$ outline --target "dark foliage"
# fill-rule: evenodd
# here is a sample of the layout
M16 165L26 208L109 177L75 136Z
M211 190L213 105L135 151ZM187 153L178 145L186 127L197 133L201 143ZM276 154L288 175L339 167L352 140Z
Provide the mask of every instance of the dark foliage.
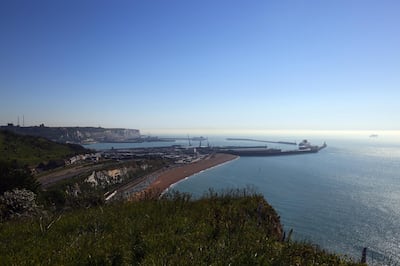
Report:
M0 194L13 189L18 188L22 189L23 188L27 189L36 193L39 191L40 185L38 181L32 175L29 168L27 166L23 166L19 165L16 161L8 162L0 161Z

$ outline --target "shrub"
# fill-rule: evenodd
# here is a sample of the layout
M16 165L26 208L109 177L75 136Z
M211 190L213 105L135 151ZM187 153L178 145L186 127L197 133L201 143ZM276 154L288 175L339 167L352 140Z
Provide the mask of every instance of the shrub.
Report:
M38 192L40 185L37 181L32 175L28 167L19 165L17 162L8 162L0 161L0 193L11 190L15 188L20 188L20 189L24 188L34 192Z
M31 191L24 189L14 189L11 191L7 191L0 197L1 215L3 219L7 219L19 217L27 217L31 216L37 212L38 208L36 201L36 194Z

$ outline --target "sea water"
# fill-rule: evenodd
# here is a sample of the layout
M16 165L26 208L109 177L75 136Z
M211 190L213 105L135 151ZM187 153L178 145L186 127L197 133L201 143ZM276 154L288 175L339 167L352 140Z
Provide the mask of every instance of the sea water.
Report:
M195 175L175 185L174 189L199 197L210 188L216 189L243 188L250 186L264 195L267 201L277 210L286 231L294 229L293 237L297 240L311 242L329 251L346 255L356 260L360 260L363 247L368 247L367 257L369 265L400 265L400 143L383 141L378 138L365 138L361 140L347 139L328 140L328 147L315 154L269 157L243 157L231 162Z
M315 154L311 154L271 157L243 157L217 167L204 171L176 184L173 189L190 193L195 197L200 197L211 188L218 190L250 187L263 194L268 202L277 210L286 231L294 229L293 238L297 240L311 242L326 250L346 255L356 260L360 259L363 247L367 247L367 261L369 265L400 265L400 139L386 139L384 135L373 139L367 135L360 138L353 136L323 138L319 136L312 136L311 143L320 145L326 140L328 147ZM274 144L250 142L230 142L221 137L209 137L209 145L266 145L276 148ZM248 138L280 140L285 141L302 140L299 136L282 137L267 135ZM167 143L150 143L150 146L167 145ZM102 144L101 148L110 148L112 144ZM296 146L281 146L282 149L292 149ZM145 146L146 144L134 144L133 146ZM127 147L121 143L121 148ZM92 148L100 148L88 145Z

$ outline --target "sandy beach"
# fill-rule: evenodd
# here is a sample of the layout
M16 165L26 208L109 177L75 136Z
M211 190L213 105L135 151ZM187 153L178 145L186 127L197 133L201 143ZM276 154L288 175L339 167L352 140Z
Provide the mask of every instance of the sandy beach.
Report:
M135 195L140 198L148 196L154 196L154 194L160 195L163 191L167 189L173 184L183 179L192 175L226 162L230 161L238 157L238 156L227 154L218 153L209 156L199 161L178 167L172 168L164 172L140 195Z

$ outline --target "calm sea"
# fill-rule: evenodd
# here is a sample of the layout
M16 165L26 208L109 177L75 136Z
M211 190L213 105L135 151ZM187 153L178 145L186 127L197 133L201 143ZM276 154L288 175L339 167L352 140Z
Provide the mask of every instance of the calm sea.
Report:
M363 246L368 248L368 264L373 265L400 265L400 141L388 140L383 137L374 138L364 137L360 139L335 138L331 136L327 141L328 147L316 154L275 157L243 157L220 166L204 171L174 185L174 189L192 194L196 197L201 197L210 187L216 190L250 187L263 194L267 200L277 211L286 230L294 229L293 237L298 240L312 242L327 250L347 255L355 259L360 259ZM228 142L221 138L209 139L212 145L260 145L260 143L245 142L241 143ZM314 144L322 144L324 140L317 137L309 140ZM272 136L257 136L258 139L268 139ZM290 146L286 149L294 148Z

